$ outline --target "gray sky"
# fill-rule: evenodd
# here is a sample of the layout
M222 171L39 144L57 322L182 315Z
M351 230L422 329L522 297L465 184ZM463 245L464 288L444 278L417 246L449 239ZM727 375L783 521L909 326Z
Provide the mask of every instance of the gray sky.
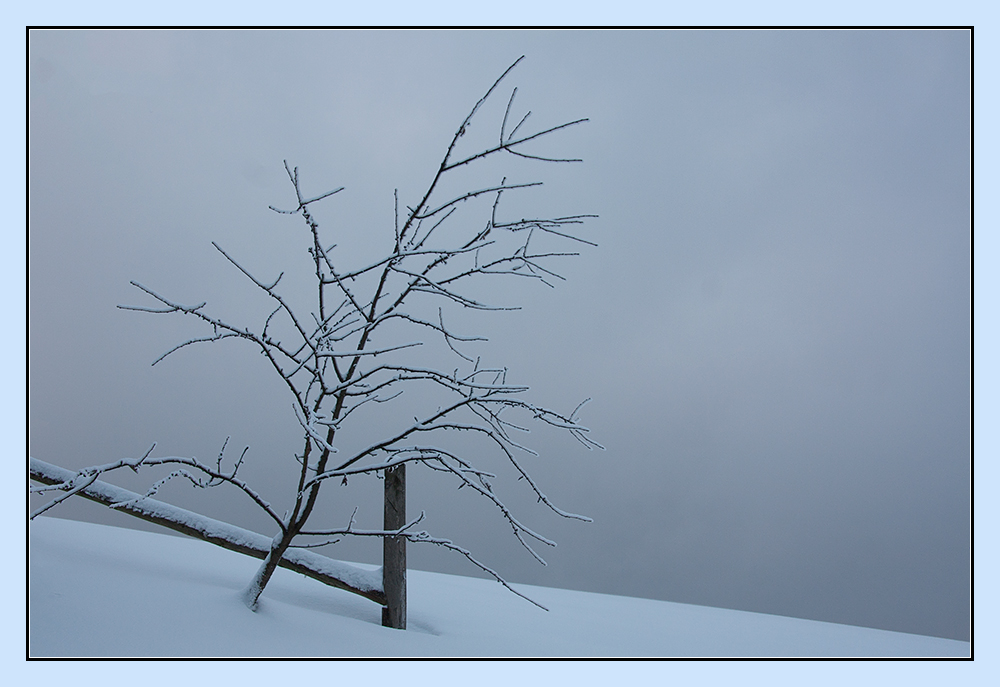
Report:
M507 164L511 180L546 182L507 205L512 215L595 213L579 234L600 244L558 265L567 280L556 288L510 283L483 294L522 311L454 318L462 332L490 337L473 351L532 387L529 399L565 411L593 396L581 419L608 450L594 453L558 433L533 432L527 442L542 455L528 462L531 474L558 506L594 517L592 525L560 519L537 505L522 484L498 479L497 491L532 527L558 541L544 569L519 547L495 510L434 476L411 470L409 509L428 511L427 529L466 546L512 581L744 609L968 640L970 423L970 45L964 32L243 32L35 32L30 36L29 448L33 457L73 468L142 454L156 440L157 454L214 457L226 436L249 451L244 475L279 503L294 488L290 454L301 444L289 397L253 350L230 341L187 349L150 368L163 351L203 331L181 318L124 312L116 304L149 304L128 283L133 279L183 302L201 302L226 319L259 328L261 304L252 287L210 245L215 240L266 279L302 263L306 242L302 223L266 209L295 205L281 160L298 166L308 193L348 187L316 208L317 219L345 256L374 256L392 240L393 188L408 205L419 200L459 122L494 79L521 54L527 55L472 131L490 141L512 86L537 129L585 116L592 121L541 143L536 152L584 158L580 165ZM239 494L194 491L177 483L160 492L165 500L261 531L269 525ZM341 526L357 504L363 526L379 526L381 484L372 479L328 490L322 518ZM412 545L409 564L422 569L475 575L475 569L455 554ZM88 504L73 504L60 515L130 526L139 522ZM376 561L376 548L347 542L325 552L332 557ZM385 428L374 415L355 427L357 441Z

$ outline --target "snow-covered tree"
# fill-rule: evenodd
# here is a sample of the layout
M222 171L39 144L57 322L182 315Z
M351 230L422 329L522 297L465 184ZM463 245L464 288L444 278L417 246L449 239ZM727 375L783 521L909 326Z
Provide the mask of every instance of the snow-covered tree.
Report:
M344 188L312 196L305 194L298 169L284 164L296 200L290 210L271 209L302 218L315 292L308 313L295 308L281 289L282 274L269 281L257 277L218 244L213 246L273 304L270 314L254 327L237 325L210 312L206 303L185 305L137 282L131 282L156 303L150 306L118 306L127 310L181 315L201 321L207 334L175 346L152 364L191 344L235 338L257 348L287 390L304 439L297 459L295 501L279 510L237 475L246 450L231 469L223 467L225 445L213 465L191 458L142 456L72 472L32 459L31 477L45 485L31 490L59 495L31 514L32 518L75 494L264 560L242 596L252 610L279 564L383 603L383 625L406 628L405 542L428 542L459 552L510 589L502 577L457 544L417 528L425 513L408 520L405 505L405 476L408 463L448 475L492 504L511 527L514 536L540 562L534 543L553 544L523 524L495 493L492 475L475 458L450 445L448 437L456 432L477 437L502 455L541 503L563 518L589 519L555 507L522 465L522 455L535 453L513 438L524 422L540 422L566 431L588 448L599 447L576 418L582 404L566 414L535 405L524 397L528 387L509 384L505 367L483 364L470 350L480 338L455 332L446 324L445 309L506 310L511 306L489 304L468 287L483 279L529 279L549 285L560 276L552 268L553 259L577 254L549 247L554 242L594 245L574 235L572 230L592 215L505 220L505 199L540 182L512 183L504 176L487 187L448 192L470 167L507 155L543 162L572 163L580 160L542 156L531 147L537 140L587 120L581 119L527 133L528 113L518 119L513 114L516 89L511 92L494 144L463 152L460 142L485 104L520 59L502 74L461 122L424 194L401 212L396 192L396 222L382 258L351 267L322 234L313 208ZM162 484L177 477L203 488L227 484L240 490L273 520L275 533L271 539L151 499ZM317 526L311 516L326 483L372 473L384 478L384 517L382 529L360 529L353 517L342 527ZM369 404L395 404L405 390L433 388L437 400L411 421L367 440L364 449L339 451L340 438L351 431L352 413ZM346 536L383 538L384 558L381 581L307 550ZM98 481L101 475L126 467L135 471L160 464L172 470L141 495ZM436 343L447 355L448 367L412 363L414 348ZM472 225L458 207L478 201L483 215Z

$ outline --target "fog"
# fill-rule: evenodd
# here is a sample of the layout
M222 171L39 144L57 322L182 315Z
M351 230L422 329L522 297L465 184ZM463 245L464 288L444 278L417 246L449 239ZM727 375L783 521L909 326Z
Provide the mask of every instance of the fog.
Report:
M471 130L482 141L495 140L511 88L536 130L586 116L590 121L546 138L533 152L584 159L578 164L512 160L484 172L545 185L506 200L511 216L595 214L577 233L597 245L556 263L564 283L485 283L482 296L516 311L448 314L459 333L488 337L468 350L530 388L527 399L566 412L591 397L580 418L606 450L590 451L561 433L533 430L523 441L541 454L524 464L556 506L593 517L594 523L564 520L544 508L513 474L498 474L496 491L529 526L558 542L541 566L521 548L493 506L435 473L410 469L408 509L427 512L426 529L466 547L511 581L747 610L969 640L971 325L970 36L963 31L219 31L33 31L29 37L29 452L35 457L70 469L141 455L156 441L156 454L214 459L227 436L238 451L250 445L242 475L278 505L293 494L301 435L287 390L252 347L233 340L187 347L152 368L151 363L177 343L209 333L182 317L125 312L117 304L153 305L129 283L133 279L181 303L200 303L221 318L258 329L270 312L251 283L211 247L214 240L266 281L285 269L291 294L307 282L309 240L301 220L269 211L296 205L282 161L299 168L307 194L347 187L313 208L324 232L355 265L392 247L394 188L402 205L419 202L460 122L495 79L522 54L526 56ZM157 497L266 534L272 524L243 496L223 488L201 491L169 483ZM318 521L343 527L356 505L360 527L380 526L381 482L361 478L327 489ZM416 569L478 575L460 555L414 544L408 562ZM55 515L131 527L143 524L90 503L65 503ZM340 559L378 562L377 545L345 541L323 552ZM345 445L383 435L389 421L374 412L360 417ZM143 474L118 483L139 490L157 477ZM468 211L485 223L490 203Z

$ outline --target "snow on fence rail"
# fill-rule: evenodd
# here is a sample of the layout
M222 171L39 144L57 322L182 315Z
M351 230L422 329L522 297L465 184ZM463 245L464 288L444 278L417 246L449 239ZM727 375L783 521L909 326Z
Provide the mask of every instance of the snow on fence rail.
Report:
M122 504L114 509L195 538L263 560L271 549L272 538L153 499L95 479L87 486L77 491L76 495L105 505ZM367 570L329 558L308 550L287 549L278 565L332 586L355 593L383 605L387 603L383 590L381 569ZM71 489L74 480L81 478L80 474L30 457L29 462L30 479L40 483L50 485L66 485Z

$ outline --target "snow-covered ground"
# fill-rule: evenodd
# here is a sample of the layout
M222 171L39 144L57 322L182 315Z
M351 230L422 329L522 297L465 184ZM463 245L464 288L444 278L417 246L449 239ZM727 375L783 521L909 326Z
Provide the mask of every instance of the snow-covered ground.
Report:
M265 592L258 613L251 613L237 597L259 562L201 541L41 516L30 524L29 654L34 657L280 657L291 656L384 657L480 657L819 656L969 656L970 643L791 618L658 601L520 585L517 589L551 609L545 613L489 580L415 571L408 572L408 631L380 627L380 607L365 599L279 568Z

